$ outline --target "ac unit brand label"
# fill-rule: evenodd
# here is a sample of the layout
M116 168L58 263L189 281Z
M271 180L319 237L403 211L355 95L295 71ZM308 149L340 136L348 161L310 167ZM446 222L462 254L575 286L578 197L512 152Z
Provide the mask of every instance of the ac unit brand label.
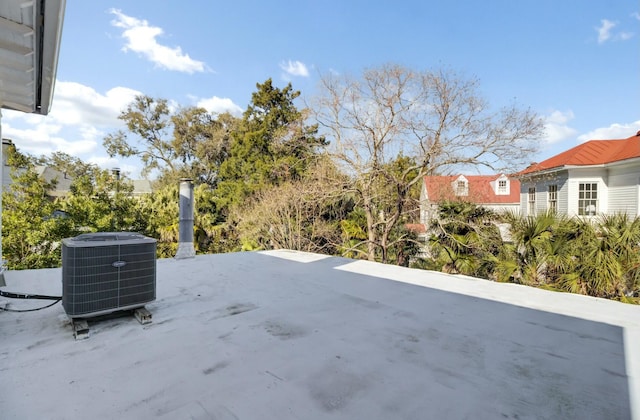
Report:
M112 263L112 265L113 267L118 268L124 267L127 263L128 262L120 260Z

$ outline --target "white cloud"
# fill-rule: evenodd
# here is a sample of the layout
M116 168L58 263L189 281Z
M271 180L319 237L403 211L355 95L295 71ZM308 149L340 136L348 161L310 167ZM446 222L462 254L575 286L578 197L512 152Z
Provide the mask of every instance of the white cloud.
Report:
M287 60L289 61L280 63L280 68L284 71L289 75L293 76L308 77L309 73L307 66L303 63L299 61L295 61Z
M565 112L554 110L549 116L544 117L545 123L545 139L548 144L556 143L567 139L573 137L577 134L577 130L569 126L568 124L574 117L573 111L569 110Z
M122 37L126 39L126 44L123 49L125 51L133 51L143 56L161 68L173 71L177 71L192 74L195 72L203 72L207 69L204 62L192 59L188 54L184 53L179 46L172 48L158 43L156 38L164 33L162 28L149 25L147 21L128 16L124 14L118 9L111 9L109 12L117 17L111 23L114 27L123 28Z
M48 155L56 151L61 151L74 156L79 156L94 151L99 143L95 139L89 138L81 138L71 141L63 137L63 127L55 122L42 117L41 122L26 128L17 127L12 124L5 124L3 127L3 137L12 139L21 152L36 155Z
M603 44L608 41L625 41L631 39L635 35L634 32L624 31L626 32L614 32L613 29L618 26L618 22L611 21L606 19L601 19L601 27L596 27L595 29L598 33L598 43ZM635 14L631 15L640 20L640 14Z
M613 22L606 19L601 19L601 26L595 28L598 33L598 44L602 44L611 38L611 30L618 24L615 22Z
M205 109L209 112L214 113L220 113L229 112L230 114L238 116L242 114L243 110L230 99L228 98L221 98L214 96L210 98L205 98L198 100L196 105Z
M619 34L619 38L623 41L630 39L634 36L634 33L630 32L623 32Z
M57 81L53 105L49 115L54 119L64 125L77 125L110 127L118 124L117 116L142 92L123 87L112 88L103 95L97 92L93 88L78 83Z
M37 156L50 154L57 151L64 152L88 162L94 163L106 169L119 167L133 178L140 177L141 163L135 158L109 158L102 146L103 139L109 133L125 128L124 122L117 118L120 114L141 92L125 87L114 87L103 94L88 86L77 83L57 80L52 109L47 116L7 110L2 111L2 137L12 139L20 151ZM241 115L243 110L230 99L213 96L209 98L192 98L198 105L214 113L230 112L234 115ZM171 113L180 108L177 102L170 99L167 104Z
M60 151L82 158L99 150L106 133L123 126L123 122L118 119L118 115L140 92L124 87L117 87L109 90L104 95L97 92L92 88L78 83L61 81L57 80L51 112L46 116L9 111L3 112L3 137L12 139L21 151L38 156Z
M632 17L640 21L640 14L639 12L635 12L631 14Z
M634 135L640 130L640 120L634 122L625 124L614 123L607 127L603 127L595 129L577 137L578 141L582 143L590 140L607 139L625 139Z

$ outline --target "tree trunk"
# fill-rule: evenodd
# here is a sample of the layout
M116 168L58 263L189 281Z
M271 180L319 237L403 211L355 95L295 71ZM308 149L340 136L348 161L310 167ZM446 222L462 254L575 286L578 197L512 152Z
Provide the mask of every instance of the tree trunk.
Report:
M374 217L373 217L370 199L369 197L364 197L364 209L366 217L368 238L367 245L367 256L369 261L375 261L375 244L376 240L374 222Z

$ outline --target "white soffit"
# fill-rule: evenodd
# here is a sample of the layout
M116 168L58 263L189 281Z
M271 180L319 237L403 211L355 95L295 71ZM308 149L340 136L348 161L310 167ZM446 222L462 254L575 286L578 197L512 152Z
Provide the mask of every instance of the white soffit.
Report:
M53 94L66 0L1 0L0 5L0 104L4 108L45 115L49 112Z

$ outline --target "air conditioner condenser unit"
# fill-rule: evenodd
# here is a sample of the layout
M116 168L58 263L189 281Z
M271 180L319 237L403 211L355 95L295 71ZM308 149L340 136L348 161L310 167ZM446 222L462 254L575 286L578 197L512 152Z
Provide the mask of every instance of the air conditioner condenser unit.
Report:
M73 238L67 238L62 241L62 304L67 315L73 318L85 318L102 315L112 312L138 308L156 299L156 240L137 233L119 232L84 233Z

